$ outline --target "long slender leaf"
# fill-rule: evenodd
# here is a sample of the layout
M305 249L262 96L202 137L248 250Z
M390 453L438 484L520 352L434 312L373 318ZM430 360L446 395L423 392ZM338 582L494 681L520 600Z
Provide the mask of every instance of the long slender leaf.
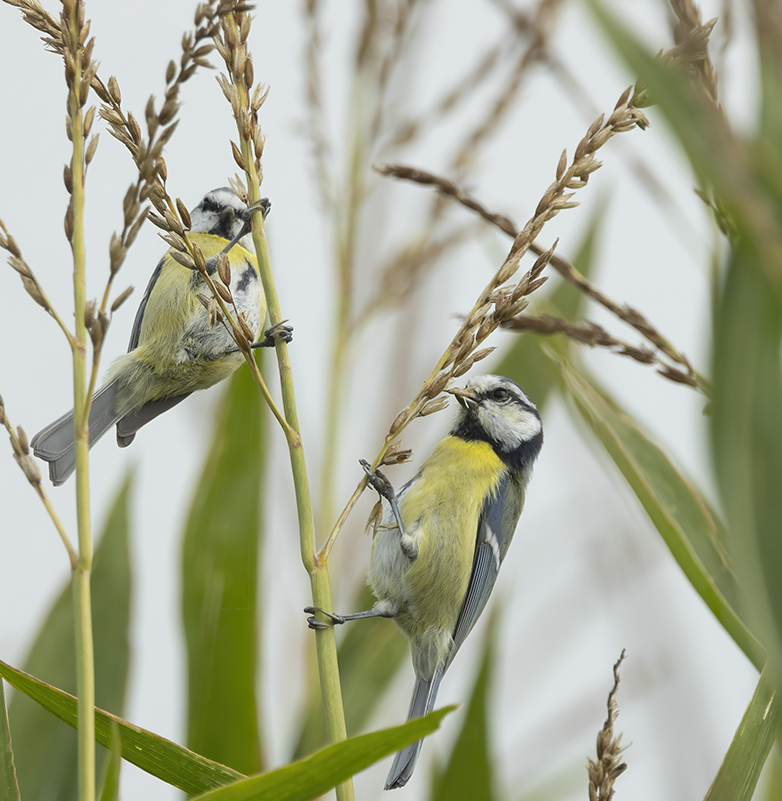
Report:
M14 759L11 736L4 693L4 683L0 679L0 801L21 801L14 763Z
M715 321L714 399L712 421L712 434L719 484L733 535L733 546L746 588L746 602L774 661L777 686L782 686L782 588L779 577L782 573L782 539L779 532L782 512L782 372L780 361L780 342L782 338L782 311L757 260L758 252L743 239L738 245L730 265L721 303Z
M213 438L194 497L185 528L182 562L182 604L188 655L188 746L195 751L247 774L258 772L263 768L256 687L261 621L257 613L257 576L259 545L261 537L261 505L264 456L263 447L263 402L248 370L242 368L232 378L216 422Z
M497 616L495 614L490 621L484 646L483 657L462 725L447 763L443 769L436 771L431 796L431 801L472 801L476 799L491 801L495 796L493 788L488 726L488 692L494 663L495 637Z
M193 795L234 782L245 776L237 771L196 754L177 744L100 709L96 709L96 742L107 748L112 747L112 730L115 725L119 727L122 757L147 772ZM77 725L77 702L75 697L43 682L28 674L0 661L0 676L15 688L74 729Z
M92 577L93 621L96 685L96 703L121 714L124 702L130 659L128 635L130 616L131 586L128 509L131 483L129 478L122 485L111 508L95 553ZM77 796L77 746L76 735L23 695L16 694L10 705L9 714L16 750L16 767L22 797L27 801L39 799L70 801ZM52 608L35 640L24 669L72 692L76 691L76 676L72 598L70 584L62 592Z
M765 670L764 671L713 783L704 801L748 801L752 798L763 767L776 738L782 728L779 697Z
M573 365L552 354L553 361L559 365L567 390L575 403L574 407L603 445L641 503L687 578L729 634L758 669L762 669L765 657L761 647L738 615L742 598L726 549L727 533L723 524L691 481L682 474L659 446L655 444L636 422L620 409L582 368L577 372Z
M309 757L272 772L240 781L230 786L204 794L196 801L305 801L316 798L386 756L435 731L443 717L457 707L450 706L397 727L359 736L330 746Z

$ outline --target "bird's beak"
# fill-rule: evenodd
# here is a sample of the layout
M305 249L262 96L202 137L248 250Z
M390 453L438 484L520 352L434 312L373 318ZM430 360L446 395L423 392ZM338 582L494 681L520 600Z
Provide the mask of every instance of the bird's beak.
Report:
M453 395L463 408L468 409L473 405L477 404L478 400L475 390L464 388L453 387L445 391Z

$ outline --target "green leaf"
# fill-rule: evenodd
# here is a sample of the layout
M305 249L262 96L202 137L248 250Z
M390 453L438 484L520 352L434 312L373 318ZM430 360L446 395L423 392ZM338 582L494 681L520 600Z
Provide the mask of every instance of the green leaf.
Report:
M743 239L732 257L714 325L714 395L712 421L712 436L718 480L732 535L732 548L746 589L745 598L751 621L762 633L763 641L773 659L777 686L782 686L782 582L782 538L779 533L782 510L782 369L780 363L780 343L782 339L782 311L758 262L758 253Z
M20 801L20 795L14 763L14 758L9 724L6 706L3 681L0 679L0 801Z
M204 794L196 801L268 801L307 801L318 797L379 760L424 737L436 730L444 716L457 707L451 706L414 720L400 726L356 737L330 746L304 759L272 772L242 780L230 786Z
M96 687L96 703L121 714L125 697L130 659L128 632L130 618L131 586L128 509L131 479L122 484L111 508L95 553L92 577L92 600ZM23 695L16 694L10 705L9 713L16 751L16 766L21 794L25 801L40 799L70 801L77 796L77 735ZM25 664L25 670L71 692L76 692L76 678L72 590L69 583L55 602L34 642Z
M96 709L96 742L107 748L112 748L112 729L115 724L119 727L122 757L152 775L193 795L228 784L244 777L241 773L194 753L179 745L100 709ZM26 673L0 661L0 675L11 685L74 729L77 725L77 701L73 696L47 684Z
M689 581L729 634L758 669L762 669L765 657L761 647L737 614L743 599L726 550L727 533L723 524L692 482L683 475L664 452L597 384L581 367L578 373L573 365L551 353L553 361L559 365L565 385L581 418L598 438L642 505Z
M472 801L476 799L491 801L494 797L488 730L488 690L493 672L496 624L496 615L493 615L489 625L481 664L462 726L447 763L443 769L436 772L431 795L432 801Z
M100 793L100 801L118 801L119 797L119 790L121 763L121 743L119 727L113 722L111 734L111 744L109 756L104 765L104 775L102 783L102 789Z
M713 784L704 801L751 801L764 764L782 726L779 698L770 679L764 670L754 694L731 743Z
M555 337L536 334L532 332L524 332L518 336L495 370L497 374L508 377L520 384L539 409L543 409L550 394L557 386L560 381L558 370L541 351L541 344L555 344L566 354L572 341L561 335ZM575 321L582 315L586 300L585 294L562 278L558 278L559 283L555 290L543 301L533 300L535 313L549 312L569 321ZM573 264L582 275L589 277L594 271L595 257L605 216L606 202L601 200L597 205L587 227L584 238L577 249Z
M257 613L258 554L261 537L261 504L264 460L263 439L263 401L248 369L239 370L233 377L217 417L212 442L185 526L182 563L183 589L182 603L188 656L188 746L195 751L247 774L260 772L263 763L258 715L257 672L262 622Z

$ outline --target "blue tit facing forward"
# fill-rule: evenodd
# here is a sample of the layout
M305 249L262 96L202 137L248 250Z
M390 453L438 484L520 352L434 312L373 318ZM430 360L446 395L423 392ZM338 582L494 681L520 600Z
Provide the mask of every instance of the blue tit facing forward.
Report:
M177 263L170 249L156 267L135 317L127 353L116 360L109 369L105 383L94 395L89 416L89 447L93 445L112 425L116 424L118 446L127 447L143 425L179 403L194 391L207 388L230 376L245 360L224 324L216 324L198 298L199 294L211 296L201 273ZM207 262L207 271L214 274L217 268L217 254L227 253L231 269L230 290L234 304L227 304L232 314L241 313L256 338L266 318L266 302L256 260L244 238L250 233L252 211L261 209L265 217L271 207L267 199L251 209L230 188L219 188L208 193L191 213L190 241L201 249ZM39 432L31 442L35 455L49 463L50 478L55 486L62 484L75 470L74 420L71 411ZM270 331L271 337L254 346L271 345L276 337L289 338L290 329Z
M541 419L535 406L517 384L504 377L489 375L475 378L463 389L451 389L462 407L449 434L437 446L416 475L394 496L385 478L368 472L370 482L390 502L374 534L368 582L377 600L371 611L345 616L326 614L334 622L375 616L392 617L409 641L416 680L408 720L432 711L441 679L486 605L519 520L528 482L543 441ZM423 741L419 741L397 753L386 783L386 790L404 786L412 775ZM325 625L310 617L310 626L317 628ZM324 611L309 606L307 612Z

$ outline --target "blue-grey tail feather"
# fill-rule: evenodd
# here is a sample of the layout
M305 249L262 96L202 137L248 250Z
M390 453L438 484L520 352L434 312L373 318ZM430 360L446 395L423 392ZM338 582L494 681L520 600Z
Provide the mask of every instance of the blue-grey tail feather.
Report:
M49 463L49 473L52 483L56 486L63 484L75 470L75 449L73 421L74 415L72 410L36 434L31 443L34 455ZM120 418L113 406L117 389L116 384L108 384L97 391L93 398L89 418L89 448Z
M429 713L433 709L445 667L441 666L437 670L432 678L428 680L417 678L408 715L408 720L420 717ZM414 770L424 741L420 740L400 750L396 755L385 784L385 790L395 789L402 787L408 782Z

